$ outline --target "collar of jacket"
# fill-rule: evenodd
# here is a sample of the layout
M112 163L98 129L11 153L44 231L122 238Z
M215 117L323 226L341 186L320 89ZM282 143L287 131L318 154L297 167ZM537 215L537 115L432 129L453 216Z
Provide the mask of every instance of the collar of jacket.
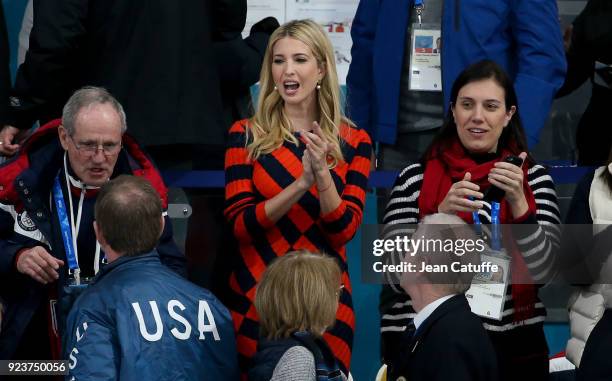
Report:
M24 180L22 185L27 183L30 188L28 192L30 195L32 190L45 191L51 189L55 175L61 166L63 151L59 142L57 129L61 123L61 119L56 119L40 127L24 143L19 153L0 166L0 201L6 204L16 204L23 196L17 189L20 185L20 180ZM150 159L144 152L141 146L129 134L125 133L122 139L123 149L117 162L112 177L119 173L129 173L147 179L159 193L164 209L166 209L168 204L167 189L159 173ZM130 171L117 171L123 160ZM32 171L31 175L26 175L28 171Z
M150 264L161 264L160 258L158 252L154 249L153 251L146 253L133 256L122 256L118 258L112 262L103 266L98 273L94 278L90 284L94 284L98 282L105 276L114 270L120 267L139 266Z

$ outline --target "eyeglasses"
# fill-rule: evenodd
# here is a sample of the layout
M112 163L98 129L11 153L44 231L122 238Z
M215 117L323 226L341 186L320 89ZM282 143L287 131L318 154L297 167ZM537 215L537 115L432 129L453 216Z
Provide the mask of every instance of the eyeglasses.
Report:
M87 157L91 157L95 155L99 151L97 150L102 150L103 154L108 157L118 154L122 147L121 142L117 143L106 143L100 144L93 142L82 143L78 143L71 137L73 136L68 135L75 146L81 155Z

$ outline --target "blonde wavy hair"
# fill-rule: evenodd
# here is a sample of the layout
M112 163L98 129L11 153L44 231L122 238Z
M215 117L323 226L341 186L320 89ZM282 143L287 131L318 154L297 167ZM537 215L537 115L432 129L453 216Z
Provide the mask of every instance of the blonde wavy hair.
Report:
M261 336L271 340L289 337L295 331L308 331L317 336L322 335L325 330L334 324L340 293L340 285L342 274L339 266L335 259L326 255L312 253L305 250L301 250L288 253L274 260L264 273L256 289L254 304L259 316Z
M342 115L340 104L340 93L333 49L331 43L322 29L320 25L311 20L293 20L279 27L271 36L264 57L260 77L260 86L259 99L256 112L247 129L247 148L250 160L256 160L262 155L269 153L278 148L286 141L299 145L298 139L293 135L290 122L284 110L284 101L277 91L273 90L275 85L272 77L273 49L276 42L283 38L289 37L300 41L309 47L320 68L324 68L325 73L320 83L320 88L317 92L317 105L320 119L319 123L327 143L331 145L328 163L329 168L335 167L343 158L340 144L339 127L342 122L354 125L349 119Z

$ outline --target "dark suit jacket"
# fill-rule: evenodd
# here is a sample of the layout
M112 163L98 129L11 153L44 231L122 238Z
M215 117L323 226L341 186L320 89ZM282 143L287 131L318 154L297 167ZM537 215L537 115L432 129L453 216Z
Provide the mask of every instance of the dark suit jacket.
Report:
M438 380L469 381L495 381L499 379L495 350L479 318L471 312L467 300L464 295L457 295L442 303L421 325L412 338L406 338L396 358L389 366L389 380L396 380L402 376L411 381L415 380L434 381Z
M21 102L15 116L18 128L29 128L32 119L40 119L42 123L60 116L63 105L74 90L86 85L104 86L117 98L126 111L129 132L143 145L192 144L225 145L224 138L234 116L224 112L221 88L236 86L223 83L219 71L219 52L230 48L216 48L217 43L231 43L233 55L245 60L230 63L232 67L239 66L233 73L234 77L243 78L242 71L258 73L267 40L265 35L244 42L240 34L246 19L246 0L34 0L34 24L31 32L29 49L24 62L18 70L14 92ZM246 88L257 81L257 75L244 80Z
M581 360L580 366L577 370L576 377L576 381L597 381L612 380L612 364L610 361L610 354L612 351L612 309L608 308L589 336Z
M9 91L11 86L9 70L9 60L10 56L7 33L2 2L0 2L0 130L4 124L8 122L8 101Z

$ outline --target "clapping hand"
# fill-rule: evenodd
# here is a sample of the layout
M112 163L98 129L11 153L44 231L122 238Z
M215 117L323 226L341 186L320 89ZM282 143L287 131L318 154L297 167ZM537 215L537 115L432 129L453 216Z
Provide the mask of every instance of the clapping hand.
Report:
M328 170L327 156L331 147L326 141L320 126L317 122L313 122L313 128L312 132L304 132L301 134L306 145L306 150L310 158L312 169L315 175L320 175Z

